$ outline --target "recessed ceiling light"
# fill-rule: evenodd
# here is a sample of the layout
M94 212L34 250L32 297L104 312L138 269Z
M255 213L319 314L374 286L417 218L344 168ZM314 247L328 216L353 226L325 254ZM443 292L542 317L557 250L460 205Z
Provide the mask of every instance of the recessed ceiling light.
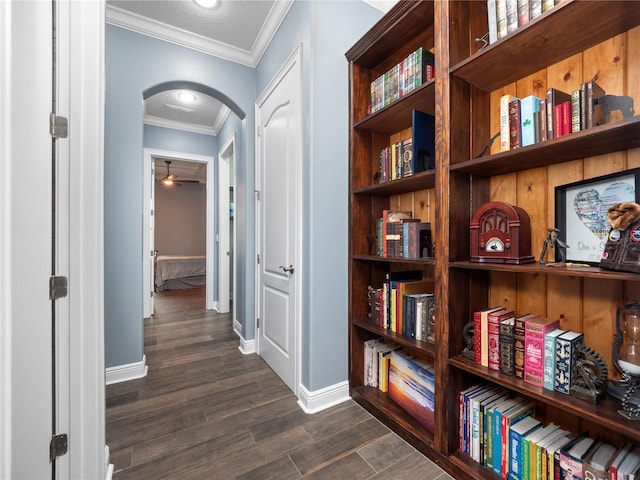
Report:
M178 98L184 102L187 103L192 103L196 101L196 96L192 93L183 91L178 94Z
M194 0L196 4L200 5L204 8L209 8L209 9L213 8L217 6L219 2L219 0Z

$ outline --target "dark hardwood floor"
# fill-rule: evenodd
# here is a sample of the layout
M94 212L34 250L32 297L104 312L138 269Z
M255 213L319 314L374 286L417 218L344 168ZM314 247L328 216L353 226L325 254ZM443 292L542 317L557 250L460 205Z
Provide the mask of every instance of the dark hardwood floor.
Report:
M186 479L239 479L250 480L329 479L333 480L388 479L451 479L441 469L411 447L351 400L313 415L305 414L288 388L256 354L244 355L238 350L238 338L232 330L231 317L204 310L204 289L157 293L155 315L145 323L145 351L149 371L145 378L107 386L107 442L110 448L115 480Z

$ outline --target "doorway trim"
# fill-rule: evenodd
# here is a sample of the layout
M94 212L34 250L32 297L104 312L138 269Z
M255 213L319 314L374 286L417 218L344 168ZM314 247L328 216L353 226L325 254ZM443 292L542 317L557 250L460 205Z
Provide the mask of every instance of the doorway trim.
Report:
M219 223L218 230L219 234L218 253L219 264L218 269L218 296L219 312L224 313L232 310L232 322L235 327L236 315L236 309L229 308L229 295L235 294L237 270L236 265L236 232L235 209L236 164L235 155L236 150L235 146L236 136L234 132L219 151L218 187L219 203ZM226 213L224 212L233 203L234 213L232 229L222 229L224 219L228 221L230 209ZM228 268L223 268L223 245L228 245L229 249L232 254L232 259ZM233 202L229 200L228 189L234 188ZM233 273L231 285L228 285L229 267ZM227 303L222 300L226 294ZM227 203L223 202L224 198L227 198ZM226 279L227 289L224 287Z
M150 250L149 228L150 224L150 209L145 207L147 190L153 180L151 176L151 165L155 157L170 158L176 160L205 163L207 167L206 210L206 302L205 308L209 310L214 308L214 282L215 260L213 247L215 235L214 231L215 223L215 192L214 179L215 157L189 153L150 148L144 148L144 165L143 180L145 193L143 197L143 247L146 252ZM145 278L150 279L151 257L146 255L147 261L143 262L143 283ZM149 301L145 293L144 305Z

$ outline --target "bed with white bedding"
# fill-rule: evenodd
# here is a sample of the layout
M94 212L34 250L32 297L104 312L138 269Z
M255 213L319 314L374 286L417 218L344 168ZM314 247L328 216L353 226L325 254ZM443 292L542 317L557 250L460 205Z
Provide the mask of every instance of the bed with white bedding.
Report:
M202 255L195 256L177 255L157 255L155 261L155 291L161 291L205 287L206 283L206 256Z

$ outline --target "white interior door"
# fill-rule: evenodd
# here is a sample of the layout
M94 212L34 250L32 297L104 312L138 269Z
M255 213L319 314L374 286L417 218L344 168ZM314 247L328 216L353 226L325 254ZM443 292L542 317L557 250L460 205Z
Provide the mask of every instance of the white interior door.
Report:
M257 328L258 352L270 366L297 395L299 337L298 339L300 258L300 221L299 217L301 154L301 51L298 47L258 100L256 117L258 129L257 150L258 230L259 259L258 270L258 324Z
M145 253L146 259L143 266L143 318L149 318L154 312L154 278L155 274L154 251L154 216L155 200L154 196L155 192L155 164L154 159L150 153L145 148L144 157L144 169L145 173L144 177L143 194L144 203L143 208L143 250Z

